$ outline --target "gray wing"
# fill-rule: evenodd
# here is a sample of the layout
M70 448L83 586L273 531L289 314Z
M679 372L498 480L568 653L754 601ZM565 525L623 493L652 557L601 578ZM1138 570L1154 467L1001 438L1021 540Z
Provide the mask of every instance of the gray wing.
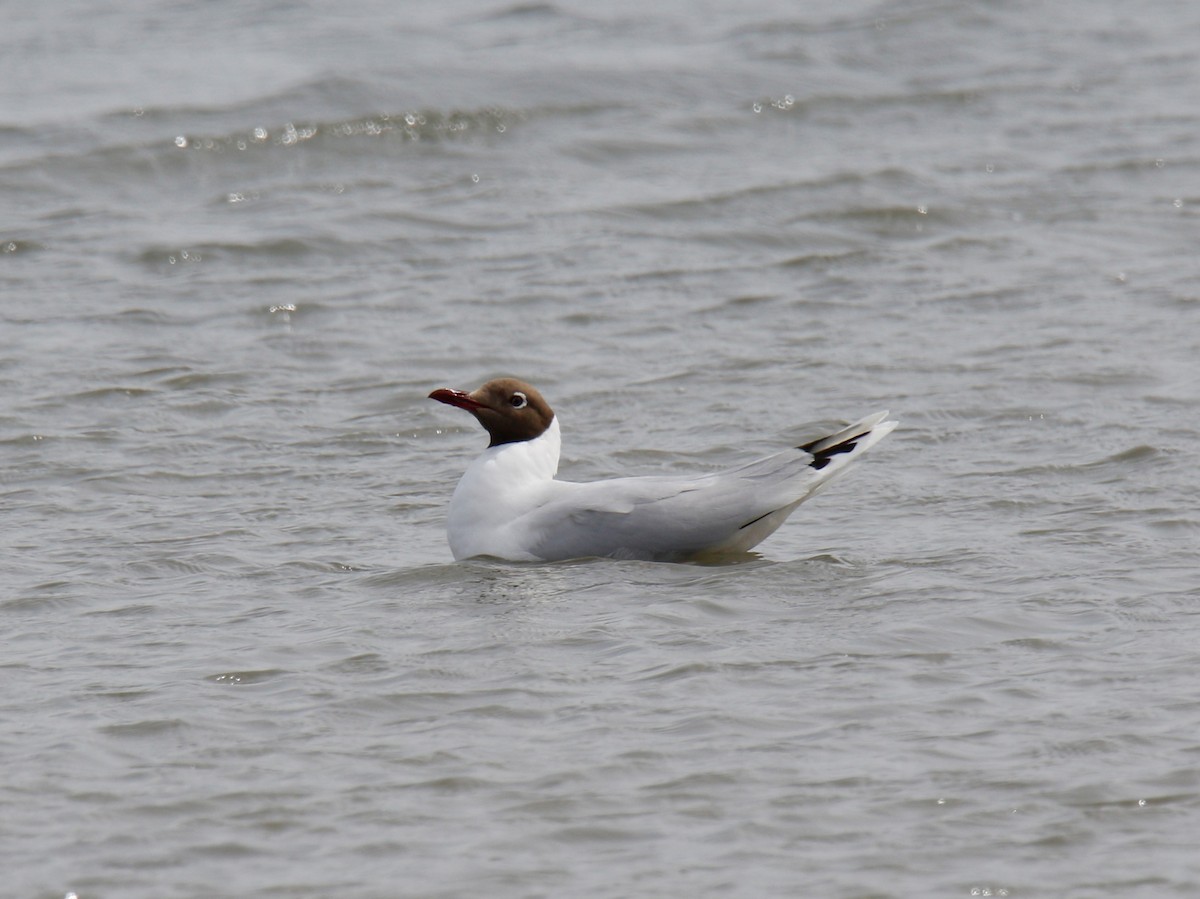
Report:
M792 505L809 493L819 473L810 466L813 456L794 449L733 470L697 477L651 477L627 478L583 484L561 482L557 496L531 516L527 524L535 536L534 553L549 560L589 556L613 556L631 558L675 558L691 556L727 542L739 530L785 506Z
M548 560L595 556L650 559L680 559L715 550L747 550L771 534L797 506L850 465L861 454L895 427L895 422L884 422L886 411L864 419L829 437L731 469L697 477L636 477L588 483L554 482L555 492L547 503L523 520L536 555Z

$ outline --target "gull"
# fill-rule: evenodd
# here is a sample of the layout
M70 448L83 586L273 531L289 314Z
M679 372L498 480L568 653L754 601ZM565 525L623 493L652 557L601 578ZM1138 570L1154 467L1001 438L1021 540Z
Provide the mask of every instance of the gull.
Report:
M558 417L533 386L514 378L498 378L469 393L449 388L434 390L428 398L471 412L491 437L488 447L468 465L451 498L447 519L448 542L455 560L484 557L515 561L553 561L589 557L667 561L682 561L718 555L745 553L779 528L798 506L830 482L897 426L885 411L870 415L835 433L737 467L699 475L625 477L589 482L556 480L561 444Z

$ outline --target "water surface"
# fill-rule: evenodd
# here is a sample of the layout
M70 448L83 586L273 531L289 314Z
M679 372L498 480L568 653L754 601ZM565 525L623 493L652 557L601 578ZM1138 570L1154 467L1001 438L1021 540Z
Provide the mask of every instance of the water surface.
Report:
M1193 896L1199 887L1200 760L1196 594L1200 150L1194 5L827 3L508 4L458 0L441 4L41 4L9 22L0 39L0 611L5 641L0 698L0 864L14 897L388 896ZM561 417L567 478L708 470L775 451L842 421L889 407L902 427L740 565L698 566L588 560L551 565L452 564L442 530L446 501L483 435L468 417L424 399L435 386L471 387L513 373L539 385Z

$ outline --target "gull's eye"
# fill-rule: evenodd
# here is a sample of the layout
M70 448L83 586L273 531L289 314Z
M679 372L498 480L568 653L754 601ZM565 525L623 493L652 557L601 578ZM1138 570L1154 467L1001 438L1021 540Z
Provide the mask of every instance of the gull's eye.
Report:
M509 401L511 406L516 409L521 409L527 406L528 402L526 395L521 391L514 392Z

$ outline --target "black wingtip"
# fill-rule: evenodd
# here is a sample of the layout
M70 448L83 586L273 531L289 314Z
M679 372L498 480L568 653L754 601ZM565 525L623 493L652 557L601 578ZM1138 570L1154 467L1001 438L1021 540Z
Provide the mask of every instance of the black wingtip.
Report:
M817 450L814 449L827 438L821 438L800 446L798 448L813 455L813 460L809 465L815 469L820 470L830 463L834 455L853 451L857 446L857 441L866 435L859 434L840 443Z

